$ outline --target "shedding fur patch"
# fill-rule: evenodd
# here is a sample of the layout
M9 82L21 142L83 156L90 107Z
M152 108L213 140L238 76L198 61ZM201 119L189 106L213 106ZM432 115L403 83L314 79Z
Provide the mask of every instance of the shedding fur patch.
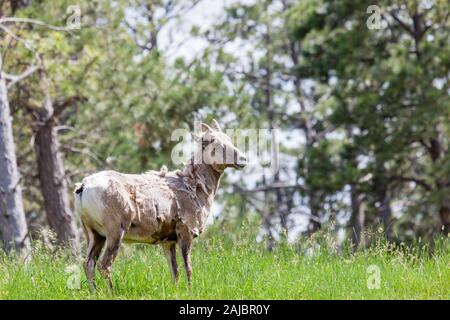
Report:
M182 227L192 235L197 236L203 231L219 182L221 173L216 172L212 167L203 164L197 165L189 163L180 170L168 171L166 166L162 166L159 171L149 171L143 174L124 174L113 171L105 171L89 176L83 180L83 186L78 184L76 190L83 194L83 201L80 201L81 207L81 216L86 218L101 229L117 220L126 225L133 225L132 230L127 231L124 239L136 242L154 243L155 240L170 232L169 228ZM171 221L177 221L174 225L169 225ZM77 196L77 201L81 198Z
M162 177L166 176L166 175L168 171L168 169L164 164L160 169L159 175Z

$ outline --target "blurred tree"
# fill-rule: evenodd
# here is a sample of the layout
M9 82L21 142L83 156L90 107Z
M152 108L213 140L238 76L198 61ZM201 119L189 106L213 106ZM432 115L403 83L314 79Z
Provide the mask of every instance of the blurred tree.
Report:
M449 13L446 1L405 1L402 5L380 0L370 11L366 1L282 0L231 3L212 27L193 26L191 34L207 43L201 56L170 59L160 40L166 27L178 27L179 20L200 1L133 1L78 1L81 27L64 33L30 23L3 23L1 43L5 86L3 103L14 117L12 132L15 138L18 169L23 177L24 206L31 233L46 224L56 231L60 244L77 238L68 192L73 182L94 171L111 168L126 172L140 172L169 163L172 147L180 141L170 141L173 129L192 128L193 121L216 116L225 127L270 128L281 131L279 170L272 175L269 166L261 165L258 177L253 171L239 180L226 179L219 198L224 205L223 216L241 218L249 210L260 215L269 250L281 238L295 230L299 221L305 222L307 234L312 235L328 221L336 218L356 247L367 242L363 231L372 226L383 226L388 237L398 236L403 240L413 236L432 235L438 228L448 234L450 209L449 100ZM71 1L59 0L50 2L3 1L0 6L0 17L35 18L52 25L64 26L72 19ZM13 138L5 124L4 141L12 151ZM12 87L10 74L27 75ZM5 107L2 116L7 119L8 113Z
M342 165L356 169L355 174L365 181L356 186L364 195L364 200L369 206L366 211L366 219L371 217L370 223L380 223L387 231L392 221L392 202L401 206L409 221L421 222L411 230L416 236L433 233L433 219L426 218L434 211L434 217L440 217L439 227L444 233L448 234L449 218L448 194L449 190L449 104L449 17L448 4L444 1L406 1L402 4L395 4L390 1L379 1L376 8L380 14L380 24L371 29L366 1L303 1L291 11L290 24L300 42L303 60L297 72L331 88L334 105L327 120L329 126L336 126L335 132L346 135L349 144L355 148L356 154L350 159L341 156ZM350 228L356 230L360 228L361 220L353 216ZM402 219L395 226L398 232L402 226ZM342 182L352 185L352 181L347 178ZM354 216L359 210L352 210ZM405 237L405 230L399 233Z
M204 108L220 105L221 95L216 93L223 86L220 75L201 65L187 65L180 58L172 65L166 64L164 56L159 53L156 39L159 31L169 20L174 19L194 6L197 2L175 1L148 2L118 1L113 3L81 1L77 4L81 12L80 27L64 33L46 30L32 24L24 28L18 28L18 39L27 39L32 49L26 47L22 41L14 41L14 60L10 59L8 63L12 69L22 70L24 64L28 64L35 53L41 61L40 71L23 82L11 92L11 99L18 121L15 125L15 134L20 137L19 157L27 184L25 208L29 211L29 221L39 229L43 222L39 213L43 206L46 210L47 224L56 232L58 243L76 242L78 232L70 208L67 189L73 179L81 179L86 173L107 168L130 172L155 169L168 160L172 147L177 141L170 141L172 130L192 126L195 117ZM55 2L38 2L23 6L15 12L18 17L39 19L47 24L64 25L69 16L70 1ZM149 36L151 44L143 46L140 41ZM33 142L33 149L27 144L27 140ZM34 150L35 158L30 156Z
M48 71L43 57L47 54L43 49L49 38L47 29L54 30L53 39L63 39L62 35L56 35L62 31L68 31L67 26L57 27L51 25L51 20L38 20L33 19L34 14L39 13L39 6L33 6L23 3L14 18L5 17L13 25L14 29L5 29L5 31L12 40L8 44L9 49L14 49L15 60L11 59L9 66L13 69L20 69L23 65L31 62L29 58L33 56L35 65L31 67L40 70L34 74L38 75L35 79L31 77L19 85L13 96L12 101L14 105L19 105L25 110L35 116L33 141L36 158L38 175L48 222L50 226L56 233L58 244L69 244L75 250L78 245L78 233L73 215L70 208L65 171L60 152L57 128L58 117L66 103L60 103L54 104L51 95L49 82L46 75ZM34 40L42 40L41 46L35 46ZM55 47L49 46L52 50L56 51ZM45 14L39 17L46 19ZM57 46L57 41L52 44Z
M265 231L268 238L267 247L271 250L275 238L288 235L289 231L296 226L295 216L308 215L308 233L312 234L320 228L322 223L330 216L323 203L329 194L322 189L316 188L314 179L315 163L309 161L306 156L324 137L318 133L322 127L323 110L314 108L315 104L328 93L322 89L311 91L310 82L297 72L301 57L299 43L286 27L286 19L295 1L259 1L251 4L235 3L225 8L225 16L212 28L201 35L211 43L204 53L215 67L222 71L226 81L232 89L229 95L245 101L249 99L249 107L237 105L236 109L230 108L228 112L232 112L241 125L252 127L256 125L260 128L281 129L281 148L280 169L271 176L268 168L260 168L264 172L254 188L245 190L241 187L246 183L235 184L235 190L241 193L246 201L261 215ZM297 144L288 148L284 146L286 139L293 139ZM195 28L193 32L200 33Z

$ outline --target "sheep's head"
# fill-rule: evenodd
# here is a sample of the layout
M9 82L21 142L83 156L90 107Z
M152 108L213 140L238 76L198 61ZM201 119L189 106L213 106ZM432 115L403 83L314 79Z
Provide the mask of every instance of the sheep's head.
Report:
M222 131L217 121L214 118L211 126L204 123L201 124L202 130L202 135L193 138L199 143L201 143L202 159L203 163L211 165L216 171L222 171L229 166L237 169L241 169L245 167L247 163L246 157L233 143L232 139Z

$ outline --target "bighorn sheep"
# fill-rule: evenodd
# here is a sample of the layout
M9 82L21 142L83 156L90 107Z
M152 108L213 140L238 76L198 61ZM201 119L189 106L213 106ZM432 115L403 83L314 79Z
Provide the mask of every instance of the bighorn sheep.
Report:
M246 158L233 144L231 139L221 130L217 121L213 120L212 128L202 122L202 135L194 137L198 146L195 152L201 152L201 161L194 161L195 157L181 170L169 172L165 166L159 171L150 171L143 174L125 174L113 171L102 171L84 178L75 190L75 205L82 222L87 241L87 255L84 266L89 285L93 291L96 287L94 277L96 263L105 244L106 248L99 265L99 270L112 290L111 267L122 241L162 245L173 278L176 282L178 278L178 270L176 258L176 244L178 243L181 251L188 282L191 283L192 269L190 255L192 240L203 231L223 172L227 167L242 168L246 165Z

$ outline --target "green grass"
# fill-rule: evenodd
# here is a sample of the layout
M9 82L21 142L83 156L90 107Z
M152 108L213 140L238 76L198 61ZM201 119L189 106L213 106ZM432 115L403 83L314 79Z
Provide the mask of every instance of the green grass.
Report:
M95 295L89 292L82 266L82 259L71 257L63 251L51 252L38 243L34 245L33 260L26 265L17 258L0 256L0 299L450 299L450 256L447 241L441 243L431 257L418 247L407 248L378 243L367 250L353 254L335 253L324 244L311 255L304 254L306 246L281 245L272 253L266 252L262 244L256 244L247 238L219 236L199 238L195 243L193 254L194 278L192 288L188 288L183 272L178 285L173 284L161 248L154 246L140 246L124 245L113 267L113 279L116 289L115 294L110 294L101 278L97 275L98 291ZM81 289L68 289L67 284L70 274L65 270L72 265L80 269ZM368 268L372 264L380 269L380 289L367 288Z

